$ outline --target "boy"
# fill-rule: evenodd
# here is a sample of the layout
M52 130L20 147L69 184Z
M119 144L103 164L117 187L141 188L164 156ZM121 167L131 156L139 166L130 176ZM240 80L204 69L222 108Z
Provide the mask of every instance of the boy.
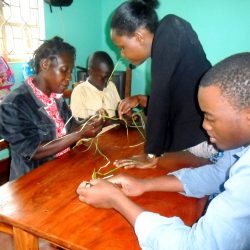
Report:
M97 51L90 56L88 62L88 70L89 78L84 82L82 82L75 87L72 93L70 106L73 114L76 117L85 119L94 114L100 109L104 109L110 117L115 116L115 112L118 104L120 100L120 97L117 91L115 84L111 81L108 82L114 68L113 61L107 53L103 51Z
M194 169L188 168L174 172L167 176L148 179L139 179L124 175L119 175L110 179L110 182L103 180L90 181L94 185L89 188L85 188L85 183L81 184L77 190L80 200L97 207L114 208L124 216L134 227L142 249L203 249L214 250L218 249L233 250L250 250L250 193L249 189L250 173L250 73L250 53L241 53L230 57L215 65L203 78L199 87L198 98L201 109L204 113L203 125L209 136L211 142L216 144L218 148L225 151L215 164L207 165ZM200 218L198 222L191 227L186 226L180 218L176 217L169 218L145 211L130 200L124 195L139 195L147 191L174 191L181 192L187 196L201 197L205 195L218 194L210 203L204 216ZM111 183L119 184L122 188L119 188Z

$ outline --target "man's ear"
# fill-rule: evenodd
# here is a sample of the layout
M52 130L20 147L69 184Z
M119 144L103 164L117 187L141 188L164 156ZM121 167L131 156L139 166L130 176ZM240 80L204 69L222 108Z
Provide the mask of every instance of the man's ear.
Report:
M247 120L250 127L250 108L248 108L246 109L247 115Z
M40 63L40 67L41 71L47 71L49 69L51 62L51 60L47 58L45 58L41 60Z
M93 72L93 70L90 66L87 71L88 75L91 75Z

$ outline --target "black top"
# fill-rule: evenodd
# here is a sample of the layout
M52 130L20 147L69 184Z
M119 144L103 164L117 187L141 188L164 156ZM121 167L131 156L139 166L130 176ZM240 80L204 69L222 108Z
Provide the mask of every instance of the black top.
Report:
M211 66L198 39L197 35L188 22L174 15L167 15L160 23L154 36L152 47L152 61L151 68L152 82L151 93L148 106L147 140L145 149L146 153L151 153L159 155L165 152L182 150L200 143L207 140L205 131L202 128L202 114L199 108L198 103L197 94L199 81L202 76Z
M13 180L36 168L46 162L54 158L54 155L49 156L39 160L34 160L32 158L40 144L40 143L49 141L56 138L56 126L54 121L50 118L45 109L43 104L34 94L31 88L25 83L12 91L6 97L0 105L0 137L9 142L11 151L11 157L10 176L9 180ZM71 112L67 104L61 96L60 98L55 99L59 113L65 124L71 116ZM66 126L66 131L70 131L76 119L71 119Z

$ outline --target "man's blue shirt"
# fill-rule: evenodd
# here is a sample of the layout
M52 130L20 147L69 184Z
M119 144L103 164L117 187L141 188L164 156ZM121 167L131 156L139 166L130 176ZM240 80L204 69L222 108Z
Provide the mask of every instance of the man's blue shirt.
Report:
M206 195L218 194L210 203L204 216L199 219L192 227L186 226L180 218L176 217L167 218L155 213L147 212L141 213L137 218L135 225L135 229L141 248L145 250L152 249L170 249L178 250L183 249L198 250L250 250L250 191L249 187L250 179L250 146L246 147L224 152L224 154L215 164L207 165L196 169L188 168L171 173L177 177L183 184L184 188L184 195L195 197L202 197Z

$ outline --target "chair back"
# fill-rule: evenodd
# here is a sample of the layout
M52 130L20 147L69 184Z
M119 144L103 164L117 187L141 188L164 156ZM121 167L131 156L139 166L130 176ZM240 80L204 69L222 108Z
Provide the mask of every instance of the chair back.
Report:
M88 70L85 68L77 66L76 68L78 69L77 72L77 80L76 78L77 82L83 81L87 81L86 80L88 76Z
M9 152L6 152L7 155L3 157L4 158L0 160L0 185L1 185L7 182L9 178L10 166L10 160ZM3 150L9 149L9 144L4 139L0 139L0 152L5 151Z

